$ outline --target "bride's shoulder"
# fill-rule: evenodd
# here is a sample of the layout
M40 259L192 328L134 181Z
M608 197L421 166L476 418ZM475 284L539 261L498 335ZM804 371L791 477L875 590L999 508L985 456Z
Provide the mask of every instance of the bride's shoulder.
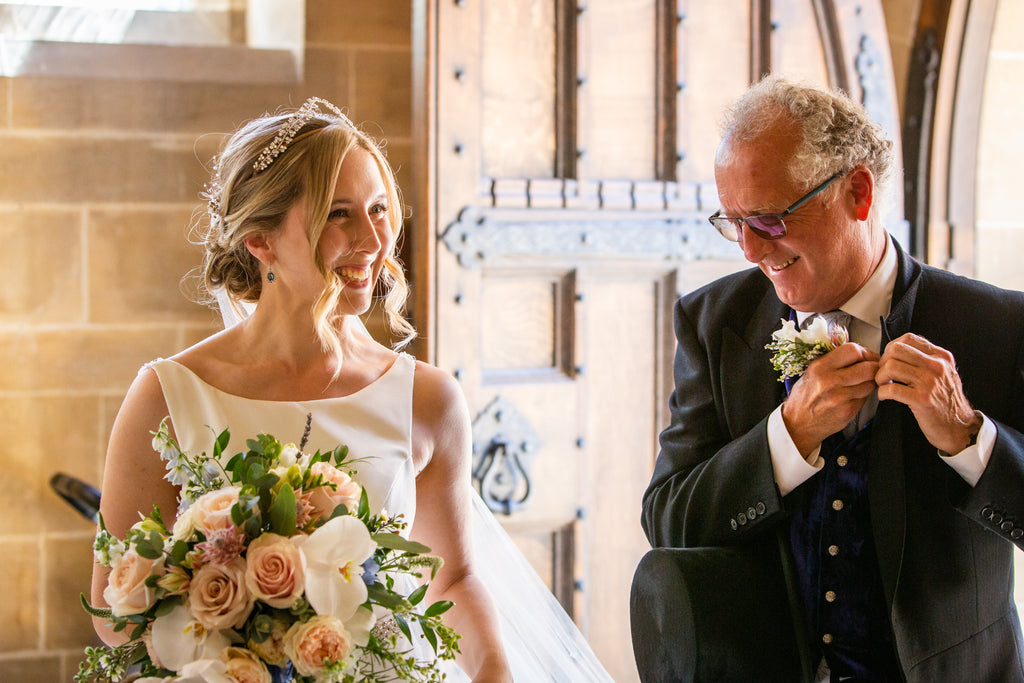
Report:
M169 359L187 368L195 373L202 374L203 369L213 365L232 362L238 348L236 339L238 332L234 327L220 331L178 352Z
M451 430L454 426L468 421L468 410L462 390L455 378L434 366L418 360L415 363L415 371L413 389L413 415L415 420L427 429Z
M426 399L438 399L450 401L455 400L463 400L462 391L457 381L451 375L428 363L418 360L414 360L415 365L414 382L414 396Z

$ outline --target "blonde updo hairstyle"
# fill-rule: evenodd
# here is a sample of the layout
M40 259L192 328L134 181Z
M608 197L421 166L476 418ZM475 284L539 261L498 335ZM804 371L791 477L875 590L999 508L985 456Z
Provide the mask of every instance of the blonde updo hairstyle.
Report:
M341 358L341 348L337 332L340 319L336 311L344 286L342 279L324 264L316 248L327 221L342 162L349 151L357 147L369 153L377 164L387 192L387 210L393 237L390 252L385 256L381 277L384 292L383 305L388 324L398 340L396 347L405 346L416 334L403 315L409 289L401 265L394 253L404 216L400 193L392 171L377 143L345 118L317 111L297 131L284 150L260 171L253 165L269 147L281 129L289 123L293 114L268 115L248 122L230 137L215 163L211 181L203 195L209 206L209 224L201 233L203 246L202 285L209 295L221 289L237 312L239 302L258 302L264 285L259 262L246 248L245 238L260 233L271 233L281 228L285 215L299 199L306 199L306 233L325 287L312 309L315 331L324 349Z

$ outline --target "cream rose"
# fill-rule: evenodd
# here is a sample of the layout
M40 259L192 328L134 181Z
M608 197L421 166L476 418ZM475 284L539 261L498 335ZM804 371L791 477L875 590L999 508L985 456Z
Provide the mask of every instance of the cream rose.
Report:
M236 628L243 625L252 608L254 600L245 585L245 577L246 565L245 560L239 557L224 565L212 564L203 565L195 574L192 580L189 601L189 608L197 620L207 629L217 629Z
M250 593L256 598L275 608L289 608L304 591L304 559L297 547L287 538L273 533L264 533L250 543L247 552L245 582Z
M190 507L180 512L177 516L173 525L171 539L174 541L192 541L196 530L196 526L194 516L194 506Z
M231 518L231 509L238 501L240 487L229 487L205 493L190 508L192 519L192 524L207 536L219 529L225 529L233 525Z
M157 598L155 588L151 588L146 585L146 579L152 575L160 576L165 572L164 557L153 560L141 557L133 547L125 552L112 567L108 579L108 584L103 593L104 599L110 607L114 616L126 616L144 612L154 604Z
M236 647L227 647L222 654L222 659L226 665L226 674L238 683L272 683L272 677L267 667L255 654L244 648Z
M362 488L348 474L329 464L321 461L313 464L310 468L310 472L313 476L321 475L325 484L334 484L334 489L329 485L315 488L311 491L310 501L319 517L328 519L337 505L344 504L350 512L355 511L359 504Z
M351 638L340 619L329 615L318 615L303 623L296 623L289 630L285 637L285 651L298 673L304 676L320 676L325 670L327 665L344 660L352 654L353 644Z

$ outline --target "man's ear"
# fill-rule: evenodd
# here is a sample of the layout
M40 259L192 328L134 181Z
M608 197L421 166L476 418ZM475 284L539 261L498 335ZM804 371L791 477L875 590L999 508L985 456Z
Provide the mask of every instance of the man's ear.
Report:
M273 262L271 245L268 239L267 233L261 232L256 232L244 238L243 242L249 252L258 260L262 263L269 266Z
M850 181L850 190L856 218L861 221L867 220L873 205L874 195L874 182L873 175L867 167L860 165L849 171Z

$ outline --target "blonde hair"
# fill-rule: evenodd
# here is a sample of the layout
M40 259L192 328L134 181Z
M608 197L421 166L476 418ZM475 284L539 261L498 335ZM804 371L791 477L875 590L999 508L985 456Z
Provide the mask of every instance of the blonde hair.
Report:
M324 350L342 357L338 331L340 316L335 312L344 286L341 277L325 266L316 248L325 227L342 162L353 147L367 151L376 162L386 189L388 217L394 239L384 259L381 281L384 289L383 306L389 327L398 339L396 349L415 338L415 331L403 315L410 288L395 252L404 214L399 187L379 145L344 117L316 110L298 120L296 112L264 116L248 122L232 135L215 161L211 179L202 196L208 201L208 224L199 226L204 255L200 274L207 304L213 300L216 290L222 290L236 311L239 302L258 302L263 285L259 262L244 245L247 236L279 230L285 216L298 200L306 200L306 234L315 255L315 264L324 281L324 288L312 310L315 330ZM280 132L297 123L301 123L268 164L257 169L257 160L280 139Z

